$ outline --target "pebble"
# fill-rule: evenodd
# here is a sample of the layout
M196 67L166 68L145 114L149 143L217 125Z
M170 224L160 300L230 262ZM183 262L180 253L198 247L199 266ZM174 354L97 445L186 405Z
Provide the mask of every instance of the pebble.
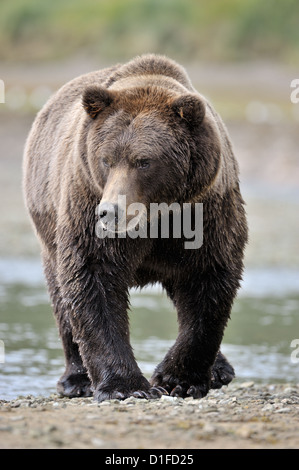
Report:
M112 403L110 402L112 401L106 400L101 402L97 405L100 407L111 406Z
M123 402L124 404L128 404L133 405L137 404L139 399L134 397L130 397L126 398Z
M243 425L235 431L235 433L236 435L241 437L247 439L251 437L253 433L253 431L249 426Z
M162 397L160 399L162 402L175 403L175 402L179 400L177 399L179 398L175 397L168 395L162 395Z
M2 426L0 426L0 431L7 432L13 431L11 430L13 429L12 426L4 425Z
M286 407L284 408L280 408L276 410L275 409L275 413L289 413L291 412L291 408Z
M202 430L204 434L209 435L214 435L218 429L216 425L209 422L205 422L203 427Z
M105 441L102 440L102 439L95 437L91 439L91 442L94 447L99 448L103 447L105 445Z
M21 416L14 416L10 417L10 420L15 422L18 421L24 420L24 416L20 415Z
M269 412L267 411L271 412L275 410L275 405L273 404L267 404L260 410L263 412Z
M250 388L254 386L254 382L252 381L247 381L249 382L244 382L240 384L240 388Z
M299 392L295 389L291 387L287 387L284 389L284 393L287 394L297 393Z

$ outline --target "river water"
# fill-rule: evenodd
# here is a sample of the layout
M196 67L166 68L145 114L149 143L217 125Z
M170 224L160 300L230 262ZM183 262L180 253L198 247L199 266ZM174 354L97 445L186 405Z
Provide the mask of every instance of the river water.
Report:
M245 270L243 283L233 308L232 315L225 333L222 349L235 368L237 381L276 382L299 382L299 356L290 342L299 337L299 270L271 268L267 269L254 268ZM0 363L0 399L11 399L21 395L45 395L55 392L56 383L64 369L64 359L58 332L53 318L45 285L40 260L30 258L1 258L0 263L0 338L2 342L2 358L5 362ZM131 292L131 339L137 360L144 374L149 377L175 339L177 331L176 315L170 302L159 286Z

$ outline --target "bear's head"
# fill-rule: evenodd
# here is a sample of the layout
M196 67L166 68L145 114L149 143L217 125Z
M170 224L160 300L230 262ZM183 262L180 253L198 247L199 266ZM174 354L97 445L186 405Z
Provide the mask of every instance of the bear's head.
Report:
M119 90L108 89L100 86L89 86L83 94L83 105L86 112L86 162L95 185L100 189L102 210L107 212L112 207L117 212L118 196L125 196L127 206L136 203L142 203L146 208L151 203L177 203L200 201L200 197L211 184L216 177L220 162L221 145L217 125L203 97L194 93L180 93L157 86L135 87Z

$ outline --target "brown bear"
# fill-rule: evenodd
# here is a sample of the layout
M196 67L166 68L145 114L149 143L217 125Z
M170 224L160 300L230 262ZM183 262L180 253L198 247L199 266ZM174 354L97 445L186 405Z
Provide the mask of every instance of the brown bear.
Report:
M65 353L66 369L57 385L58 393L69 397L94 395L97 401L114 398L121 399L131 396L147 398L159 397L165 392L175 396L199 398L205 396L211 388L219 388L234 378L234 370L220 351L221 341L242 276L244 247L247 240L247 226L243 200L239 191L238 167L225 126L208 101L194 89L184 69L175 62L163 56L148 54L127 63L81 76L64 85L47 103L36 118L26 144L24 162L24 189L26 204L41 243L45 274ZM136 362L129 340L128 309L130 288L159 282L176 307L179 329L176 341L154 372L150 382L143 376ZM137 202L148 208L153 203L191 205L194 225L195 204L201 203L203 208L203 243L198 249L186 249L184 233L180 236L132 237L107 230L107 216L115 210L111 218L118 225L118 195L126 196L126 205ZM95 228L99 220L103 229L115 236L97 236Z

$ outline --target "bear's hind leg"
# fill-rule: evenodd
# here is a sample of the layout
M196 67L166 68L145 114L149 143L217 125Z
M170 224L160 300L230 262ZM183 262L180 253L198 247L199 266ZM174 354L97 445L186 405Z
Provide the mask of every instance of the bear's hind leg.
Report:
M48 288L52 303L55 318L57 322L65 356L66 366L65 371L57 383L57 392L62 396L66 396L70 398L82 396L92 396L91 383L86 370L83 364L79 351L77 343L74 343L71 325L69 319L68 306L61 300L60 289L57 281L54 263L49 257L43 255L45 276L47 280Z
M82 396L92 396L91 382L84 366L79 352L78 345L74 343L71 331L66 332L64 327L61 335L66 361L66 369L64 373L60 378L57 384L57 391L59 395L71 398Z
M212 369L211 382L211 389L220 389L224 385L228 385L232 381L235 376L235 373L233 368L224 355L219 351L218 353Z

